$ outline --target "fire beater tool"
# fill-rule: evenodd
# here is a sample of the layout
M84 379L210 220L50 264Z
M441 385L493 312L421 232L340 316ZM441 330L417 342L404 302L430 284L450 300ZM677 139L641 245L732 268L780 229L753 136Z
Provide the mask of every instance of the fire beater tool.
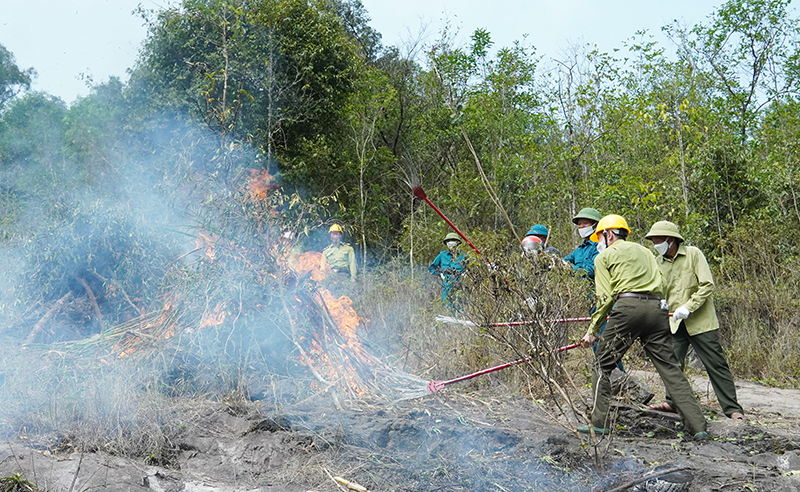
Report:
M446 381L431 381L427 383L427 389L428 393L432 394L442 389L447 385L467 380L493 372L507 368L525 362L530 361L533 357L527 357L525 358L486 369L470 374ZM572 349L581 346L580 342L568 345L546 352L547 355Z
M475 327L480 325L468 320L463 320L449 316L437 315L435 319L438 322L450 324L460 324ZM510 326L522 326L526 325L537 324L539 321L532 321L527 321L500 322L484 324L479 326L491 327ZM578 317L576 318L568 318L544 320L542 322L551 323L559 323L582 322L590 321L591 317Z
M413 194L418 198L424 201L445 220L446 223L470 246L474 249L476 253L480 255L481 253L475 245L449 220L429 199L421 186L414 186L412 189Z
M521 326L535 324L539 321L528 320L508 322L498 322L479 325L469 320L463 320L449 316L437 315L435 319L438 322L449 324L459 324L474 327L480 326L489 327L514 326ZM541 321L548 323L561 323L582 322L591 321L591 317L577 317L575 318L567 318L544 320ZM673 316L673 313L669 313L669 316Z

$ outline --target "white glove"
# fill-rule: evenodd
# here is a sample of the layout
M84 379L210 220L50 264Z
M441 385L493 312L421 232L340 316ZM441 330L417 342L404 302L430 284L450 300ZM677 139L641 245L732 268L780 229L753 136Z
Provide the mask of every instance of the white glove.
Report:
M690 315L690 311L685 306L681 306L674 311L673 315L673 319L677 320L681 320L686 319Z
M660 309L666 311L670 310L667 302L666 299L661 299L660 304Z

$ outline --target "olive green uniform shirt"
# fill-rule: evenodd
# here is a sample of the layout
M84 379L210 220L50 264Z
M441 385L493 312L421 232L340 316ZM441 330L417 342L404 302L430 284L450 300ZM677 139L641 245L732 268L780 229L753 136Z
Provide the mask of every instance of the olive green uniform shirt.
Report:
M680 244L674 259L669 259L661 256L656 260L664 277L666 298L672 311L681 306L685 306L692 314L684 321L689 337L718 329L719 325L712 297L715 286L709 266L703 253L696 247ZM680 324L680 320L669 319L672 333L676 333Z
M340 243L339 247L334 247L332 243L323 250L323 254L330 267L335 270L349 272L352 279L356 279L357 272L355 252L353 248L348 243Z
M597 310L593 313L588 332L596 336L599 330L613 306L617 294L631 292L663 296L663 284L661 272L652 253L642 245L619 239L595 258L595 281L597 304Z

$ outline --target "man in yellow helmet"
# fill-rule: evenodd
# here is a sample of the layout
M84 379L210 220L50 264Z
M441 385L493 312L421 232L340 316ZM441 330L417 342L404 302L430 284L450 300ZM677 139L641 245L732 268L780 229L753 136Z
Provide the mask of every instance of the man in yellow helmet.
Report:
M343 230L339 224L332 224L329 229L331 244L325 248L322 252L334 273L345 276L349 275L351 283L355 283L357 276L357 270L355 253L353 248L348 244L342 242L343 236Z
M601 213L596 209L587 207L580 210L572 220L578 228L578 232L583 242L571 253L564 258L576 274L589 280L594 288L595 267L593 262L598 254L597 244L589 238L595 231L597 225L602 218ZM648 404L655 395L646 383L626 371L621 360L611 375L613 394L626 394L631 401L644 405ZM598 335L602 335L605 328L605 322L599 327ZM590 315L594 313L596 306L592 306L589 313ZM597 343L592 346L596 352Z
M698 403L673 351L667 310L662 308L663 283L662 276L654 257L645 246L625 241L630 230L624 218L618 215L607 215L599 221L591 240L596 241L599 254L595 259L595 273L597 308L582 342L587 347L598 341L598 330L608 315L608 323L597 348L593 374L594 406L590 420L596 434L609 434L609 410L611 395L610 374L637 338L658 372L678 411L681 415L688 435L693 435L696 440L707 439L707 424ZM590 432L589 426L577 429L582 432Z
M718 400L726 416L734 420L744 420L743 409L737 400L735 384L718 338L719 323L712 298L714 283L710 268L704 255L698 248L683 244L684 240L675 224L668 221L659 221L652 226L646 237L651 240L658 255L657 262L664 278L666 299L675 310L670 324L674 350L682 368L690 344L704 365ZM666 401L649 406L652 410L673 411L668 393Z

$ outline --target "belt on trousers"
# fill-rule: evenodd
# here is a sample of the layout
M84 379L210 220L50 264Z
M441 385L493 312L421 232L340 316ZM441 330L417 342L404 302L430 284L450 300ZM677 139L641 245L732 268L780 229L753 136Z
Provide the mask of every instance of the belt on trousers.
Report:
M616 295L614 299L618 300L621 298L633 298L645 300L661 300L660 296L644 293L627 292L629 293L621 293Z

